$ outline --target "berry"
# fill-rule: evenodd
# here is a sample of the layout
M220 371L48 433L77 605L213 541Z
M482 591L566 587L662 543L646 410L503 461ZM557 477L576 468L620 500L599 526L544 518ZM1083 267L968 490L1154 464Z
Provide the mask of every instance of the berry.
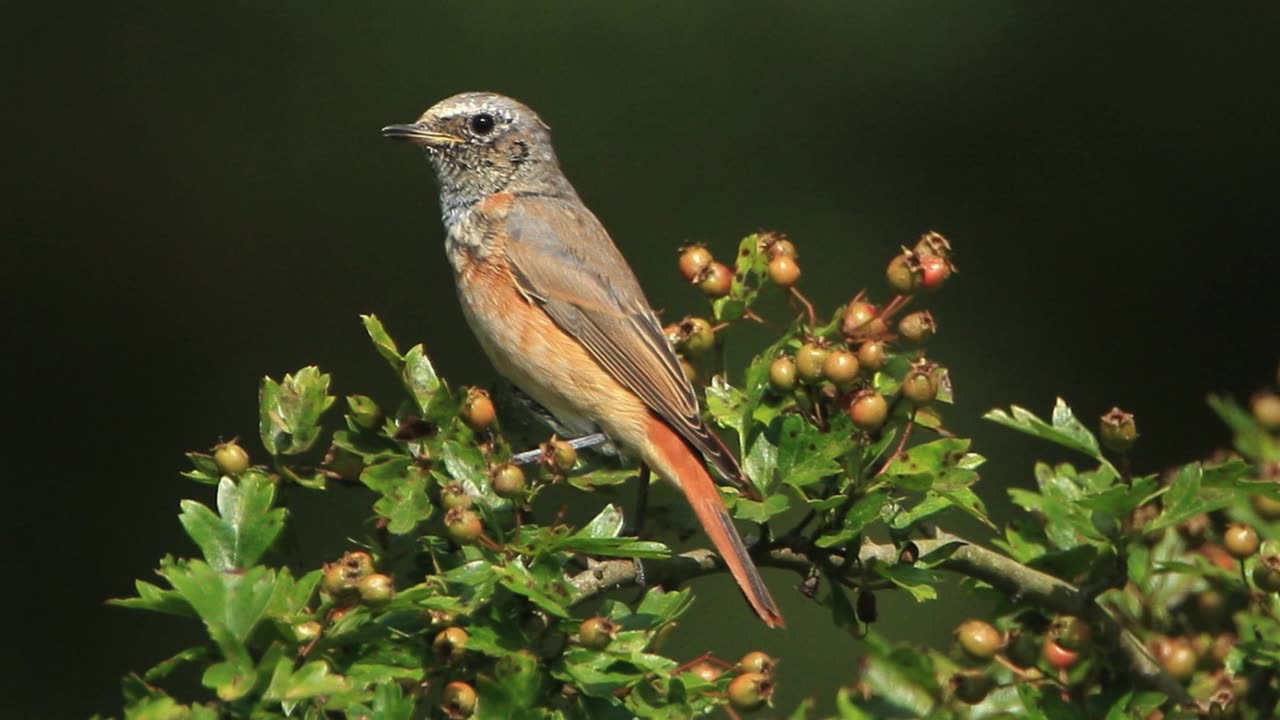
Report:
M1261 392L1251 397L1251 411L1258 424L1268 431L1275 431L1280 430L1280 395L1270 392Z
M360 579L357 586L362 602L369 605L384 605L394 597L395 592L394 583L389 576L379 573L374 573Z
M470 509L473 505L473 499L461 482L453 481L443 486L440 490L441 505L445 510L462 509Z
M714 683L723 673L722 669L710 662L703 660L690 667L687 672L691 673L707 683Z
M1008 638L1006 645L1006 655L1009 660L1019 667L1028 668L1034 666L1041 652L1040 644L1034 636L1026 632L1014 631Z
M915 256L909 253L904 253L894 257L889 264L886 271L886 278L891 288L900 294L906 295L915 292L920 286L922 279L922 274Z
M773 390L780 393L786 393L792 391L796 385L797 367L795 362L789 357L782 356L774 359L770 365L769 372L769 381Z
M470 717L474 714L478 703L477 693L471 685L462 681L452 681L446 685L442 693L442 709L446 716L454 720Z
M797 257L797 252L793 243L784 236L774 233L767 233L762 242L763 249L767 257L771 260L778 257L788 257L793 258Z
M796 373L801 381L807 384L817 384L822 378L824 365L828 354L828 350L813 343L806 343L797 352L795 358Z
M746 672L735 677L730 683L727 690L727 696L732 707L737 710L745 712L755 710L763 706L769 701L774 689L772 679L767 675L755 672Z
M719 298L728 295L732 287L732 271L725 265L714 261L702 270L697 277L696 283L700 291L709 298Z
M948 240L940 234L932 231L929 231L921 236L914 247L914 252L921 256L934 255L945 257L949 257L951 250L951 246Z
M927 311L917 311L904 316L900 320L898 326L899 335L912 343L924 343L936 333L937 325L932 315Z
M467 545L476 542L483 533L483 524L480 517L472 510L460 508L454 508L447 512L444 519L448 535L457 543L461 545Z
M781 255L769 261L767 268L767 273L771 282L783 288L788 288L792 286L799 280L801 273L799 266L791 256Z
M234 440L219 444L213 449L214 460L219 472L228 476L238 476L250 467L250 458L246 450Z
M766 674L772 674L777 662L767 654L761 651L750 651L743 656L739 661L737 665L737 669L742 672L750 672Z
M1226 530L1223 537L1223 547L1235 558L1241 560L1249 558L1257 552L1260 544L1260 539L1258 533L1252 526L1241 524L1232 524Z
M480 432L490 427L496 419L496 410L494 404L487 391L479 388L469 388L462 406L461 416L464 423L475 432Z
M849 406L849 415L856 426L865 431L873 431L882 426L887 418L888 408L887 402L883 396L871 390L867 390L857 396Z
M937 385L930 373L920 368L912 368L903 379L901 390L903 397L916 405L926 405L936 399L937 393Z
M706 319L695 317L690 317L684 319L679 325L681 338L680 349L691 357L702 357L714 349L716 342L715 332L711 324Z
M372 556L368 552L362 551L351 551L344 554L340 561L348 570L351 575L356 578L363 577L374 572L375 568Z
M1057 619L1054 623L1051 630L1055 640L1060 646L1069 651L1079 652L1088 648L1092 638L1092 631L1086 622L1073 616L1064 616Z
M686 359L680 357L679 363L682 373L687 381L691 384L697 384L698 380L698 372L696 367Z
M1263 555L1253 570L1252 577L1255 586L1262 591L1271 593L1280 592L1280 555L1269 553Z
M838 386L846 386L856 379L859 371L858 359L850 352L846 350L837 350L829 353L823 363L822 372L825 379Z
M1123 411L1117 407L1113 408L1101 417L1099 433L1103 445L1113 451L1123 453L1133 446L1139 436L1136 430L1136 424L1133 415Z
M877 309L870 303L863 301L856 301L851 303L843 310L841 328L844 335L848 336L865 335L867 327L876 317Z
M855 607L856 616L859 621L865 624L874 623L878 618L878 609L876 596L872 590L868 589L863 589L858 594Z
M495 493L502 498L513 498L521 496L524 492L527 485L524 471L517 465L507 463L494 468L490 473L491 484Z
M875 340L869 340L861 344L858 349L857 356L860 366L872 372L880 370L884 365L887 360L887 352L883 342Z
M982 620L972 619L963 622L957 626L954 632L956 638L962 649L970 656L979 660L989 660L1005 646L1005 638L994 626Z
M341 563L325 563L321 580L321 589L326 593L335 597L347 596L352 594L354 581L348 579L347 573Z
M994 687L994 681L984 673L976 671L966 671L954 674L950 681L952 690L956 698L966 704L975 705L983 701Z
M1044 642L1042 649L1042 655L1048 665L1056 670L1064 670L1069 668L1075 664L1079 658L1079 653L1067 649L1063 647L1054 640L1047 638Z
M1251 501L1254 511L1261 517L1266 520L1272 520L1280 519L1280 500L1264 495L1252 495Z
M1176 679L1185 680L1191 677L1194 672L1198 659L1195 650L1187 639L1180 638L1163 638L1156 640L1151 649L1154 657L1159 665L1168 673Z
M469 634L461 628L454 626L441 630L433 639L432 646L437 657L443 660L452 661L461 658L465 651L465 646L469 638Z
M619 629L617 625L608 619L600 616L596 616L584 620L579 627L578 638L579 645L591 650L602 650L607 647L617 634Z
M937 290L949 277L954 269L951 263L944 257L937 255L924 255L919 257L920 279L919 287L927 291Z
M544 457L553 470L562 473L572 470L577 462L577 451L570 442L554 438L542 446Z
M320 623L315 621L307 621L298 623L292 626L292 630L295 640L300 643L308 643L317 639L322 633L322 627Z
M681 275L691 283L695 283L700 275L713 261L713 256L705 246L699 245L690 245L682 249L678 261L678 268Z

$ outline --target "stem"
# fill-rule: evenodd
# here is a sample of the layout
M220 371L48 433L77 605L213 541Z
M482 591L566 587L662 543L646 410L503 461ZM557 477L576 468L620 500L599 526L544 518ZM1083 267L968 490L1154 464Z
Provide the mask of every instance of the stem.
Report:
M1077 616L1102 630L1099 634L1099 645L1108 644L1101 638L1109 638L1110 647L1124 656L1137 677L1146 685L1161 691L1181 705L1194 702L1185 688L1158 665L1138 638L1121 625L1113 615L1072 584L1029 567L1003 555L971 543L958 536L940 531L936 538L916 540L922 561L937 551L951 550L950 555L938 562L937 568L983 581L1017 601L1031 603L1052 612ZM724 564L711 550L697 549L664 559L646 561L646 573L649 584L673 587L692 579L727 570ZM629 558L601 561L593 567L568 578L575 591L575 603L635 582L637 569ZM899 550L892 544L878 544L864 541L855 559L833 553L822 558L833 573L845 576L858 572L857 568L872 562L896 564ZM779 546L756 558L758 566L788 570L804 577L817 560L793 546Z

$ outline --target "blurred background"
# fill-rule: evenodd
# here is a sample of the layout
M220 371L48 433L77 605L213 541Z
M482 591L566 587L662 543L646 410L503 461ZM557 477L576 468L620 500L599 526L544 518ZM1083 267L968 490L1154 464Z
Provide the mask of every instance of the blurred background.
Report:
M335 391L394 398L393 378L366 340L356 314L376 311L404 347L420 341L452 382L486 384L493 378L457 311L429 169L414 150L382 140L377 130L460 90L497 90L528 102L551 124L565 171L629 257L655 305L676 318L703 305L675 274L675 248L695 239L728 256L740 236L762 227L787 231L800 246L804 290L827 311L866 285L883 295L883 267L895 250L931 228L953 239L961 272L930 304L942 327L931 353L951 367L958 399L949 422L990 458L980 491L998 513L1009 509L1003 486L1029 484L1032 461L1051 449L979 420L985 409L1017 402L1044 413L1061 394L1090 422L1116 403L1139 417L1138 470L1150 471L1204 454L1227 438L1203 402L1208 391L1247 395L1274 377L1280 353L1280 240L1276 204L1280 103L1275 54L1280 5L1199 3L1053 4L995 0L983 3L649 3L643 12L608 3L156 3L0 5L5 41L3 279L8 381L5 634L11 664L1 702L6 717L79 717L118 710L118 676L166 657L196 635L187 623L103 606L105 598L129 595L165 552L192 553L175 518L181 497L211 498L208 489L180 479L184 452L239 434L256 450L257 380L315 363L335 375ZM792 627L773 633L752 622L726 577L699 582L699 600L671 652L691 656L713 648L728 658L755 647L782 656L780 710L811 694L828 704L837 685L852 679L860 642L831 629L826 611L797 596L792 576L768 574ZM337 556L368 511L369 494L356 488L299 496L297 537L308 563ZM896 640L938 641L968 610L957 591L932 607L883 598L881 632Z

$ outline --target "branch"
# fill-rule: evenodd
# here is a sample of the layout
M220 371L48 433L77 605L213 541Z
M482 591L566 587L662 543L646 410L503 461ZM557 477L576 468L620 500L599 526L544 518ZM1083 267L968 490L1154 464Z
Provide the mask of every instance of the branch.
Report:
M1080 617L1099 629L1097 642L1101 646L1121 653L1141 680L1181 704L1195 703L1184 687L1158 665L1140 641L1110 613L1083 591L1068 582L1039 571L949 533L940 532L936 538L915 540L923 563L935 552L951 552L935 567L985 582L1015 600L1040 606L1052 612ZM864 542L860 548L856 564L852 567L847 557L835 555L812 556L793 546L775 547L755 557L759 566L789 570L803 576L817 563L825 563L847 577L859 571L855 568L874 562L889 564L898 563L899 549L893 545ZM689 580L727 570L720 558L709 549L697 549L662 560L649 560L644 563L644 576L648 584L676 587ZM575 603L609 590L635 584L639 565L628 558L594 562L588 569L568 578L576 591Z

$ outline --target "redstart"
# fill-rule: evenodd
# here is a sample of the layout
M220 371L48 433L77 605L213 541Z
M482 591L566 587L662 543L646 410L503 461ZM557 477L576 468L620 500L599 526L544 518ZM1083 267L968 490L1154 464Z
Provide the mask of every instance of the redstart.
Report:
M755 612L770 626L781 627L785 622L746 549L703 461L704 457L726 481L744 488L750 488L734 455L702 420L696 391L686 378L634 274L598 219L584 204L561 170L551 143L549 128L527 105L492 93L464 93L443 100L426 111L415 123L384 127L383 135L421 145L438 178L447 251L465 318L495 368L575 433L601 432L681 490Z

